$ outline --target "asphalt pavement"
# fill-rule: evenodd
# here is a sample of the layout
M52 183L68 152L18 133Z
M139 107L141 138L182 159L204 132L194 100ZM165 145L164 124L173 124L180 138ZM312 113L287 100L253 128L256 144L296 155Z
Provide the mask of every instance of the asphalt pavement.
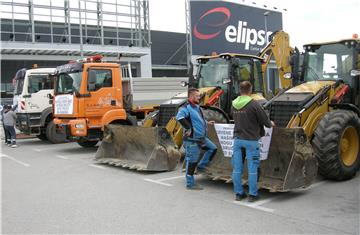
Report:
M104 165L96 164L93 159L97 148L84 149L75 143L68 143L55 145L35 139L18 140L19 148L10 148L1 143L2 195L2 207L1 226L3 234L126 234L130 233L143 234L171 234L175 233L188 234L347 234L359 234L360 221L359 212L359 187L360 179L359 174L351 180L343 182L326 181L320 177L309 189L283 193L271 193L265 190L260 191L261 199L254 203L235 201L231 185L220 181L212 181L203 176L197 176L196 180L205 188L201 191L189 191L184 188L184 175L180 168L172 172L156 173L147 173Z

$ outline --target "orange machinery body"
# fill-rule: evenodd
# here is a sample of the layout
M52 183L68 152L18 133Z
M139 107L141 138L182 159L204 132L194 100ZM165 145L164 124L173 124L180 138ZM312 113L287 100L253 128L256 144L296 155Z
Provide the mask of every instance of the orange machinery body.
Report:
M81 78L81 84L78 93L71 94L73 98L72 105L73 105L73 109L72 113L64 114L57 114L53 111L55 117L54 121L61 130L66 132L68 138L76 139L76 137L100 138L105 125L116 122L118 123L127 120L127 115L123 101L123 87L120 67L119 64L113 63L82 63L83 68ZM103 87L95 91L88 91L88 87L89 69L106 70L110 70L112 77L112 87ZM53 108L55 110L56 100L61 98L65 94L55 94L53 101Z

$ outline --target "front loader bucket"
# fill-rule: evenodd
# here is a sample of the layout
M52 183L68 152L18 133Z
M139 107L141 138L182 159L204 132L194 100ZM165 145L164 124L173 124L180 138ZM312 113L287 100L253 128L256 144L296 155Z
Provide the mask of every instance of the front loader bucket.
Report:
M175 145L166 129L163 127L142 127L122 125L106 125L104 132L104 137L101 144L96 153L95 160L100 163L104 163L116 166L124 167L141 171L170 171L175 169L180 159L180 153Z
M300 188L305 188L311 185L317 175L317 161L313 153L312 147L309 142L302 128L275 128L273 130L268 157L267 159L261 161L260 166L258 184L259 188L264 188L269 190L272 192L283 192ZM205 174L215 180L225 180L227 183L232 181L231 177L232 173L231 157L225 157L222 150L214 127L209 126L209 136L219 148L216 155L206 169ZM247 164L245 159L244 168L243 182L247 182Z

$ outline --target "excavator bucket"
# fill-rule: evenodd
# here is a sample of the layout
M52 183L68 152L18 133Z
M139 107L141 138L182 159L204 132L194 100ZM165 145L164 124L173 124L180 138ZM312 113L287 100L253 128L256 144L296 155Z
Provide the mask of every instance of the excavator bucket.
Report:
M258 184L259 188L265 188L272 192L283 192L301 188L305 188L311 185L317 175L317 161L313 153L312 147L309 142L303 128L275 128L273 129L268 156L266 160L262 160L260 164ZM209 137L218 147L217 153L206 169L204 174L215 180L223 180L227 182L231 182L232 168L231 161L231 157L225 157L220 144L219 139L213 126L209 126ZM243 182L247 183L247 164L245 159L244 168Z
M147 127L119 125L106 125L104 132L104 137L101 144L96 153L95 160L99 163L103 163L143 171L170 171L175 169L178 164L180 157L180 153L169 134L167 130L163 127Z

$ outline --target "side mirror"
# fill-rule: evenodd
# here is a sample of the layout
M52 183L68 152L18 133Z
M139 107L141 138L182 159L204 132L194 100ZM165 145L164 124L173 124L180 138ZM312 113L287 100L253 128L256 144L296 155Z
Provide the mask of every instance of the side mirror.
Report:
M223 78L222 80L222 84L227 84L231 83L231 79L229 78Z
M53 95L49 93L47 95L48 100L49 99L53 99Z
M88 91L95 91L96 77L96 72L93 70L89 70L88 77Z
M182 87L185 87L189 85L189 83L185 81L181 81L180 84Z
M352 77L359 76L360 74L360 70L351 70L350 74Z

